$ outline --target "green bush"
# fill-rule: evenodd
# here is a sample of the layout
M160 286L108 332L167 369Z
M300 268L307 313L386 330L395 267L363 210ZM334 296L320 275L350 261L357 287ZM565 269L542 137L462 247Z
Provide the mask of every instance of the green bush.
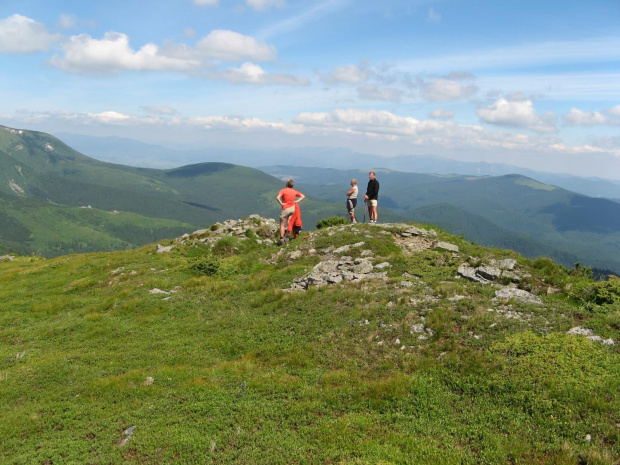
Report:
M209 276L214 276L218 271L220 267L220 261L217 257L210 255L205 255L195 258L190 265L190 269L199 274Z
M578 286L570 290L569 295L574 298L582 302L600 305L620 303L620 279L612 275L608 281L588 282Z
M319 221L316 226L318 230L319 229L326 227L349 224L349 222L346 218L334 216L334 217L327 218L319 220Z

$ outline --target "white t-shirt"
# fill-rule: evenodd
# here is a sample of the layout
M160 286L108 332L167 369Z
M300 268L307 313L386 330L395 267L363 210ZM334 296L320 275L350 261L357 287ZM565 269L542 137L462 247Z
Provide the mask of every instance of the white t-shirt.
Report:
M357 199L358 195L358 186L356 185L352 187L353 191L348 197L350 199Z

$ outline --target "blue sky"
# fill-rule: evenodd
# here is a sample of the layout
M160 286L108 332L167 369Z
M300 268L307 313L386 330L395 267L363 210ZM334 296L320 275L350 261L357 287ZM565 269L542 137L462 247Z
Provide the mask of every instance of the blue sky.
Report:
M482 0L409 1L299 0L209 0L91 1L3 0L0 6L0 124L17 128L94 135L127 137L153 143L189 147L336 147L386 156L403 155L436 155L460 160L506 163L538 170L620 179L620 2L616 0L509 2Z

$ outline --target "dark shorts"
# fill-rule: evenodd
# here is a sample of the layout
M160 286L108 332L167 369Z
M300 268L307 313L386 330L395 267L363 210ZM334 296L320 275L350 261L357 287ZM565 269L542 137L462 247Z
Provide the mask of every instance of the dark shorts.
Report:
M349 212L351 212L356 206L357 202L357 198L353 199L347 199L346 205L348 213Z

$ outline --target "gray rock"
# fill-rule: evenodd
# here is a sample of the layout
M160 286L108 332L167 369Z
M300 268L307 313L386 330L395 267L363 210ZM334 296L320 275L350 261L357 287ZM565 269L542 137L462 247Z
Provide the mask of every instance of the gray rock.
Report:
M454 252L459 252L459 247L453 244L441 241L437 243L436 243L434 247L435 248L437 248Z
M517 261L513 259L506 259L498 261L497 262L497 266L502 270L514 270L517 264Z
M383 269L391 266L389 262L384 262L380 264L374 266L375 269Z
M289 258L293 260L297 259L302 257L303 255L302 251L298 250L294 250L296 251L292 251L289 255Z
M501 274L501 270L499 268L488 266L483 266L476 268L476 274L487 280L493 281L500 278Z
M566 334L573 335L594 336L595 332L591 329L586 328L579 326L570 329Z
M527 291L515 288L506 287L494 292L497 299L504 300L508 300L513 299L519 302L537 304L542 304L542 300L537 296Z
M506 270L503 270L500 277L508 279L515 283L519 282L521 281L521 277L514 272Z
M173 248L173 246L162 246L159 244L157 244L157 253L163 253L170 252Z
M463 264L459 266L457 272L457 276L463 278L468 279L475 282L484 283L489 283L489 281L482 277L477 274L475 268L471 267L467 264Z

